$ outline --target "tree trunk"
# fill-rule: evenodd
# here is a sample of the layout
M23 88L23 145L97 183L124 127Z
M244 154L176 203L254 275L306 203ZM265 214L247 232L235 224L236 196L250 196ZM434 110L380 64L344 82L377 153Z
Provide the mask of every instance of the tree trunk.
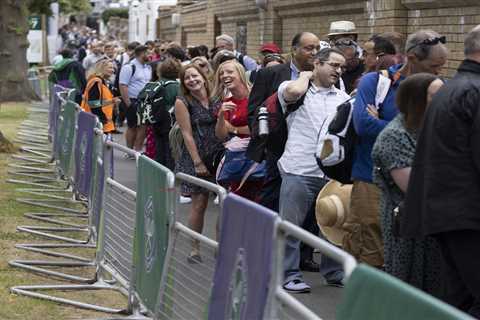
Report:
M12 143L3 135L1 131L0 132L0 153L11 153L14 151L14 147Z
M0 77L0 101L21 101L38 100L38 97L31 87L27 78L28 64L26 57L26 51L29 45L27 38L28 30L29 32L27 1L21 0L0 0Z

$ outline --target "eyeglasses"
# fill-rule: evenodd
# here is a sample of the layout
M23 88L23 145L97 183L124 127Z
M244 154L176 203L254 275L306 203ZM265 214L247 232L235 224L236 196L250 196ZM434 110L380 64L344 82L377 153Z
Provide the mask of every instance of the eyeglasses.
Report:
M416 44L415 44L406 50L408 52L418 46L431 46L436 45L439 43L446 44L446 36L439 36L441 37L428 38Z
M279 60L283 61L284 59L280 54L270 53L266 55L265 55L264 59L266 60L275 61L279 61Z
M357 43L351 39L345 38L340 38L334 42L334 46L357 46Z
M340 68L341 72L343 72L345 68L345 65L341 64L341 63L325 62L323 62L333 68L335 70L339 70Z

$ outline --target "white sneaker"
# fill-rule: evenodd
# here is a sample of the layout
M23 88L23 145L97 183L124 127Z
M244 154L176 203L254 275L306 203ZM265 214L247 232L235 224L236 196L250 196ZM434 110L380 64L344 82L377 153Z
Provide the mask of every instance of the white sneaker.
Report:
M216 205L219 205L219 197L218 194L214 200L214 204Z
M179 202L181 204L188 204L192 202L190 201L192 201L190 197L188 197L180 195Z
M295 279L288 282L283 285L283 289L291 293L308 293L311 291L311 287L304 282L304 281L299 279Z

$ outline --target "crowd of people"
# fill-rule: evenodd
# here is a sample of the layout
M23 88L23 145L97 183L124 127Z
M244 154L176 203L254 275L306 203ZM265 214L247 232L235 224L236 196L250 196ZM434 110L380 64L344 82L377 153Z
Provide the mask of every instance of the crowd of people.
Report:
M89 40L86 55L82 58L70 48L64 48L56 64L53 81L79 90L82 107L98 116L106 133L119 133L126 119L126 145L146 154L168 168L221 184L228 190L278 212L281 217L319 236L329 238L318 228L315 209L321 191L331 178L321 170L316 154L319 139L337 113L337 107L349 101L353 104L352 121L356 136L352 156L351 179L352 187L343 214L341 246L359 261L383 270L475 316L480 317L480 278L475 272L480 266L474 252L480 224L476 210L480 202L475 198L480 190L480 154L477 135L480 131L478 100L480 69L480 27L473 29L465 39L465 58L453 79L446 81L440 75L449 55L445 37L432 30L420 30L405 37L401 34L393 32L372 35L365 43L359 43L354 23L347 21L332 22L329 34L322 37L310 32L297 33L285 53L274 43L262 43L256 59L237 51L234 38L226 34L217 36L213 50L204 45L185 48L174 42L158 40L122 45L115 41ZM292 293L310 292L310 287L303 279L301 271L320 272L328 285L343 287L344 275L341 265L324 255L317 264L312 249L289 237L286 244L284 289ZM189 225L195 231L202 232L205 212L209 202L209 192L198 186L183 182L181 202L191 202ZM189 263L200 263L202 259L199 244L193 242ZM153 100L151 92L162 92Z

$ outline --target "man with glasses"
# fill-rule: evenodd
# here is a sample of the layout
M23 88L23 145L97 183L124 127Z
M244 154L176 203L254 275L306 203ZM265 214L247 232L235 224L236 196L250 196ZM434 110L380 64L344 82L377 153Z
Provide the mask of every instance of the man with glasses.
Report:
M278 162L278 166L282 180L280 192L280 217L298 226L302 226L309 214L313 214L314 204L319 192L327 182L327 178L317 164L315 154L316 146L319 135L325 131L326 125L334 116L337 106L343 103L351 97L334 86L340 78L346 61L342 52L336 49L326 48L318 52L314 58L314 71L304 71L300 72L298 79L284 82L280 86L278 90L279 101L284 111L304 96L304 103L287 118L288 136L284 152ZM287 236L284 266L285 272L284 289L293 293L309 292L310 288L303 280L300 271L300 240ZM341 265L326 256L322 256L320 267L320 271L326 280L328 285L337 286L343 286L343 271Z
M356 42L348 38L341 38L336 41L334 47L341 51L344 54L346 61L345 69L342 75L343 84L344 88L340 88L345 90L345 92L350 93L356 88L358 81L364 72L365 68L365 64L359 57L360 53L360 49Z
M402 80L415 73L425 72L438 75L447 60L447 49L445 45L445 38L440 36L437 32L430 30L421 30L408 37L405 48L407 59L406 63L391 66L388 70L389 86L382 89L388 90L382 103L376 106L378 85L380 76L380 72L371 72L362 77L359 84L353 111L353 122L358 138L355 148L352 172L353 186L351 196L351 211L346 223L349 232L345 238L343 248L356 257L359 261L378 268L383 268L383 243L379 220L379 210L380 194L379 190L372 182L373 165L371 155L372 148L378 135L397 114L398 110L395 101L395 94Z
M285 81L298 79L300 72L313 70L314 57L320 49L320 42L318 37L314 34L307 32L302 32L295 35L292 40L291 55L291 61L286 63L267 68L262 68L258 72L249 97L249 123L252 123L256 109L260 107L265 100L278 90L279 85ZM277 162L283 154L287 133L283 130L278 139L272 139L268 140L268 144L261 140L252 138L247 150L247 155L255 161L260 162L264 159L266 160L267 176L259 196L259 200L260 204L277 212L279 211L279 202L281 182L281 178L277 166ZM302 250L302 269L310 271L319 271L319 266L313 260L313 249L307 246ZM318 231L316 223L307 221L305 229ZM286 129L286 124L284 120L281 126Z
M292 58L290 63L281 64L273 67L260 69L250 94L249 99L249 123L252 123L256 109L260 107L265 100L278 90L279 85L285 81L298 79L300 72L313 70L313 59L320 47L318 36L308 32L303 32L295 35L292 41ZM278 203L281 181L277 166L277 162L283 152L285 141L279 141L274 145L270 145L266 146L266 152L264 155L263 142L252 139L247 152L252 159L259 160L259 161L266 157L268 170L268 176L266 180L260 196L260 203L265 206L277 212L279 207Z

